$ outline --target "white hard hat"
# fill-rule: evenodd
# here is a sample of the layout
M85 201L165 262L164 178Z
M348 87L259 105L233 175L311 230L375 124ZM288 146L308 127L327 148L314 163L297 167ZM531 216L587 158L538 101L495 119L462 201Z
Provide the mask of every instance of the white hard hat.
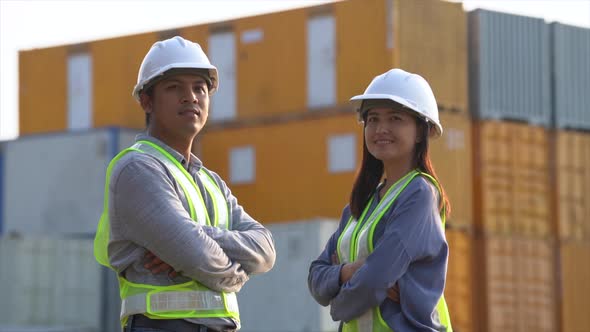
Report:
M139 102L139 94L143 89L155 80L162 76L171 69L199 69L208 71L209 87L209 94L213 94L217 89L219 84L217 68L211 64L208 58L198 43L195 43L178 36L172 38L154 43L144 58L139 70L137 83L134 88L132 94Z
M386 73L376 76L369 85L363 94L352 97L350 100L355 110L359 113L359 117L362 118L363 113L366 109L363 108L363 101L370 100L381 99L390 100L412 110L422 116L428 121L434 123L436 130L436 137L441 136L443 131L439 118L437 103L431 88L425 79L419 75L410 73L400 69L391 69Z

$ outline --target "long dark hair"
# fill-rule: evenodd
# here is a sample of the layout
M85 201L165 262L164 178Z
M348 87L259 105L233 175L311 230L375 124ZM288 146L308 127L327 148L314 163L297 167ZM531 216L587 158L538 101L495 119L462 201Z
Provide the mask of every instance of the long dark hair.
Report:
M350 197L350 208L353 216L357 219L359 219L372 194L383 176L384 170L383 162L377 159L368 151L363 134L363 156L361 166L356 176ZM451 211L451 206L443 186L437 176L429 155L429 134L431 130L431 124L420 117L416 116L416 122L420 141L416 143L414 156L412 166L417 169L432 176L438 182L440 190L440 198L439 209L444 209L447 219ZM366 115L362 118L366 121Z

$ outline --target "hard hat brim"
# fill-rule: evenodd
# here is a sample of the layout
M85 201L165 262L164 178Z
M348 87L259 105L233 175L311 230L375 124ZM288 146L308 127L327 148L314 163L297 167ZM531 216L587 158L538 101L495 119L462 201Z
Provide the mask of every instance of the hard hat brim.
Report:
M217 91L219 82L218 77L217 68L212 65L207 65L200 63L177 63L166 66L162 68L139 84L135 86L132 92L132 96L137 100L140 100L139 96L142 90L146 87L150 85L154 80L158 80L160 76L165 76L169 72L174 69L184 69L188 72L193 71L204 70L208 70L210 81L211 79L211 87L209 93L211 95Z
M403 106L413 111L422 117L433 123L435 128L435 134L433 138L442 137L443 129L438 120L439 119L433 119L427 116L422 112L418 109L417 105L406 99L395 95L387 94L364 94L352 97L350 100L354 110L358 113L359 119L362 119L361 108L364 100L378 100L376 99L390 100Z

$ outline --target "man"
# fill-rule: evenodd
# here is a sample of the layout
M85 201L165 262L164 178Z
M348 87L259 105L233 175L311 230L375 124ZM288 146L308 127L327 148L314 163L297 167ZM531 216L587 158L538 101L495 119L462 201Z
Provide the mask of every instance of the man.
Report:
M205 168L197 157L191 153L192 143L205 124L208 116L210 95L218 88L218 73L199 45L177 36L154 44L142 62L133 95L140 103L146 115L147 133L137 136L135 145L116 156L107 169L104 209L95 240L95 256L100 263L111 268L118 273L122 301L121 320L127 331L234 331L240 328L239 314L235 292L239 291L251 274L267 272L273 267L276 255L271 233L245 212L222 179L215 173Z

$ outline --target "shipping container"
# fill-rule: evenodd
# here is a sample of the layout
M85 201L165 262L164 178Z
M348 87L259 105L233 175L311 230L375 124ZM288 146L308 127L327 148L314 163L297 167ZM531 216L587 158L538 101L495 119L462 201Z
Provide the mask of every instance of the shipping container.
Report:
M333 112L326 115L309 114L290 121L279 121L231 127L223 126L210 126L198 139L200 150L195 152L201 156L206 166L220 174L228 183L234 193L249 212L264 222L272 222L310 218L318 216L338 218L349 197L354 178L354 173L360 165L363 144L362 127L352 112ZM463 114L444 111L440 114L445 131L442 138L432 141L431 154L437 174L453 205L453 211L448 221L448 228L469 229L473 224L471 123ZM252 148L251 153L255 161L255 170L247 182L235 183L232 179L232 150ZM235 171L245 171L245 165L250 165L252 161L244 160ZM292 205L293 197L298 197L296 206ZM346 146L343 151L339 150L341 146ZM303 155L306 161L302 162Z
M395 67L401 67L424 76L431 84L441 108L467 112L466 20L461 5L439 1L387 0L348 0L323 5L225 21L94 41L54 48L21 52L20 80L21 84L20 103L21 133L28 134L106 126L119 126L139 129L144 126L144 115L138 103L130 97L142 59L155 41L178 34L199 43L220 71L220 89L211 99L211 120L225 123L255 118L279 117L342 106L347 107L349 98L362 92L373 77ZM30 91L44 86L43 77L54 77L50 96L44 97L55 110L39 117L37 110L47 106L35 104L38 98L29 98Z
M197 139L200 148L198 152L205 166L218 173L227 183L238 200L253 217L264 223L308 219L316 217L339 218L343 208L347 204L354 178L354 173L360 162L362 147L362 128L351 111L327 116L317 113L310 113L305 117L295 121L280 122L232 127L210 127ZM252 168L251 174L241 174L244 167ZM232 181L232 175L237 175L241 181Z
M156 32L95 41L88 44L88 48L93 62L93 83L94 98L93 104L94 114L93 127L117 126L140 129L145 128L145 116L139 104L131 95L134 87L137 82L137 76L141 62L153 43L157 41L159 36Z
M556 147L557 151L556 166L556 181L557 183L556 190L559 232L560 239L565 241L572 240L590 240L590 195L587 194L590 192L590 133L567 131L559 130L556 135Z
M588 309L590 306L590 263L590 242L570 242L561 244L561 285L562 305L561 309L562 321L562 332L585 332L590 324L590 315L588 315Z
M23 51L19 51L19 135L33 134L54 131L62 131L67 129L67 85L66 81L68 46L56 47Z
M552 89L554 100L555 123L558 128L583 129L590 130L590 96L590 54L590 29L566 25L558 23L551 23L551 52L553 64L553 74Z
M486 234L520 235L537 238L548 238L553 236L550 181L551 169L549 162L549 134L545 128L516 123L495 121L482 121L475 124L473 149L475 161L475 171L476 225Z
M478 119L505 119L523 121L547 127L551 125L550 44L549 26L541 19L495 12L479 9L468 13L469 27L469 88L470 109Z
M294 221L278 224L270 224L266 226L273 233L277 255L277 259L271 272L261 275L253 276L238 294L238 299L243 332L278 332L309 331L326 332L337 331L339 325L331 320L328 307L323 307L316 303L308 292L307 280L310 263L319 256L329 238L336 229L338 224L337 220L321 219L312 219L308 220Z
M464 112L458 112L442 111L440 114L440 120L444 129L443 136L437 139L431 140L429 151L436 172L440 182L443 186L450 200L452 212L447 221L447 227L451 229L469 229L473 224L473 207L472 156L471 133L472 129L470 120Z
M467 62L467 17L462 8L462 4L445 1L431 1L397 0L398 7L394 9L395 18L393 19L399 38L392 43L396 55L394 65L403 69L420 74L428 81L433 90L440 108L454 110L466 115L468 107L467 92L468 67ZM369 17L368 22L374 20Z
M2 188L3 226L3 233L38 234L94 234L102 210L106 169L112 157L123 148L132 144L136 131L113 128L88 131L57 134L34 135L12 141L3 142L2 147L4 164L2 176L4 184Z
M64 327L69 328L78 327L80 331L99 331L100 326L101 302L102 295L100 268L93 258L93 239L81 239L21 237L17 238L3 237L0 241L0 284L2 297L0 312L0 329L8 329L7 326L21 327L30 326Z
M333 12L336 18L336 29L337 51L336 57L337 79L337 104L346 104L351 97L361 94L374 77L392 68L395 60L392 55L392 48L388 46L388 41L393 40L394 24L393 16L395 12L393 8L394 0L351 0L332 3Z
M557 330L556 317L556 312L558 308L556 304L555 247L551 241L510 237L485 237L484 242L485 254L484 276L477 281L483 284L483 295L479 291L477 296L487 299L483 306L485 316L478 319L487 323L482 330L487 331L512 331L516 332L535 331L544 331L548 332Z
M474 331L473 322L474 313L473 308L474 294L472 280L472 255L473 250L471 234L467 232L447 229L446 233L446 237L449 247L449 257L447 277L444 294L448 307L451 319L452 325L454 331L465 332Z
M305 32L307 13L304 9L300 9L252 17L243 18L233 21L237 37L237 106L240 118L282 114L293 110L302 111L305 107L306 100L305 91L305 59L306 53ZM225 84L221 81L221 90Z

